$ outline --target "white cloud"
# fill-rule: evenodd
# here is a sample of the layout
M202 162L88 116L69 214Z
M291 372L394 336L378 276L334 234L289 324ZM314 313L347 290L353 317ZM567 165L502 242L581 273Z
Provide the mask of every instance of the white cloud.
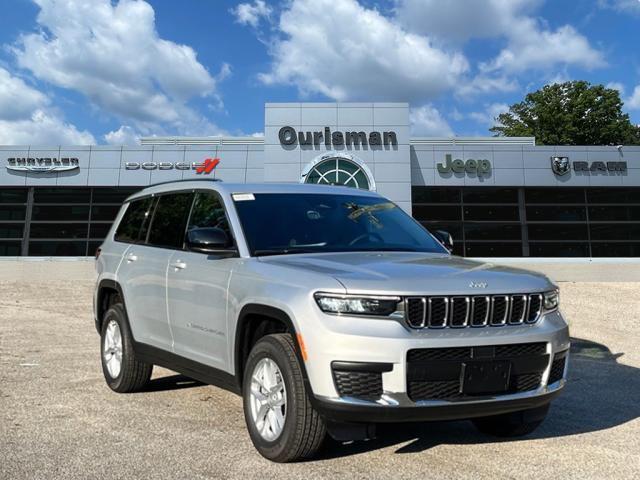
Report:
M509 109L509 105L502 103L493 103L486 106L485 111L479 112L473 112L469 113L469 118L481 124L486 125L490 127L495 125L497 123L496 118L502 113L506 113Z
M140 135L131 126L122 125L116 130L109 132L104 135L104 139L108 144L117 145L138 145L139 143Z
M625 100L625 106L630 109L636 110L640 110L640 85L639 85L634 88L634 89L630 97Z
M611 8L620 12L625 13L629 13L640 14L640 0L599 0L598 3L600 7L605 8Z
M44 94L28 85L21 79L12 75L6 70L0 67L0 119L9 120L18 119L27 117L37 108L45 106L49 103L49 99Z
M191 47L174 43L160 38L155 28L154 9L144 1L123 0L114 4L107 0L35 0L40 8L37 21L41 29L39 33L23 35L13 50L21 67L28 69L38 78L58 86L81 92L97 107L141 129L156 130L159 125L179 132L195 120L196 125L206 122L202 116L186 105L187 100L196 96L216 95L216 80L197 59L195 51ZM223 65L223 76L229 67Z
M531 14L542 4L542 0L400 0L396 0L396 14L398 21L412 32L431 35L444 43L461 44L472 39L487 38L506 39L506 45L493 60L485 62L483 70L487 72L501 71L510 74L519 73L529 70L550 70L560 66L577 66L589 69L604 66L606 62L601 52L593 48L587 39L570 25L561 26L555 30L548 29L545 24Z
M518 22L506 48L501 51L495 59L484 65L484 70L489 71L501 70L510 73L518 73L528 70L548 70L559 65L571 65L589 69L605 66L606 62L601 52L592 48L588 40L571 26L567 25L560 27L556 31L540 30L537 20L526 18Z
M409 33L374 9L367 9L354 0L293 0L281 14L279 23L280 37L274 40L270 52L273 60L271 71L259 76L265 84L291 84L297 86L302 94L319 93L336 100L357 99L372 99L381 100L398 99L414 101L429 99L453 87L459 78L468 68L468 63L462 54L439 49L425 36Z
M38 108L33 112L29 118L10 121L4 120L0 120L0 144L9 145L25 145L29 144L52 145L84 145L96 143L92 134L86 131L79 131L74 125L64 122L58 117Z
M272 12L272 8L262 0L255 0L253 4L247 3L241 3L234 9L229 10L235 16L237 22L244 25L250 25L255 28L259 23L262 18L268 18Z
M622 83L618 82L613 82L613 81L606 84L606 88L618 90L619 91L621 96L624 95L625 91L625 87Z
M60 115L50 107L51 100L43 93L27 84L21 79L13 75L8 71L0 67L0 144L12 145L37 144L47 144L51 145L70 144L78 145L96 143L94 138L88 131L80 131L73 125L64 121Z
M396 0L396 15L401 24L415 33L432 35L446 42L463 42L473 38L491 38L508 35L513 28L513 23L515 19L531 10L542 2L538 0Z
M464 97L476 95L485 95L489 94L511 92L516 91L519 87L519 83L515 80L502 75L498 76L490 74L479 74L476 77L469 81L461 82L458 86L456 92L458 95Z
M454 135L453 131L448 123L436 108L429 104L410 109L410 116L411 132L413 135L426 136L449 137Z

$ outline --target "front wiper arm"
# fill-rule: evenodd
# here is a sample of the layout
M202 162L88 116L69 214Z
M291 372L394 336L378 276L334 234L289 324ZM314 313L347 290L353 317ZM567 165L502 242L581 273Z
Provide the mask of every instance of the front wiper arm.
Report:
M254 251L253 254L255 256L283 255L287 254L308 253L316 253L316 250L296 248L286 248L284 249L259 249Z
M365 251L369 252L370 251L374 252L376 251L387 252L391 252L395 251L400 252L420 252L420 250L417 250L413 248L405 247L370 247L372 248L367 248L357 249L360 251Z

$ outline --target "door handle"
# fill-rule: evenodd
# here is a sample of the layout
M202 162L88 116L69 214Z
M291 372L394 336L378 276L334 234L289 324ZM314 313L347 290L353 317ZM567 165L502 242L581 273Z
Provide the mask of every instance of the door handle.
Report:
M169 265L177 270L178 270L186 268L187 264L179 260L174 263L173 263Z
M129 253L126 259L128 263L130 263L135 261L139 258L133 253Z

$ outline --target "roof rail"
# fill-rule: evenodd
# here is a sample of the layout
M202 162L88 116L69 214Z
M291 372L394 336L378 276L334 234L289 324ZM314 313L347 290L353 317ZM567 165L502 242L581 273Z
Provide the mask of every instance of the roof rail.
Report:
M187 182L222 182L222 179L212 178L199 178L195 179L183 179L167 181L151 184L146 186L142 186L141 190L152 187L164 185L169 184ZM123 203L129 202L130 198L138 194L139 191L132 194L126 198Z
M173 180L156 183L151 184L144 187L142 188L150 188L148 187L163 185L172 183L189 182L199 181L202 182L220 182L224 181L222 179L214 178L197 178L193 179L185 179Z

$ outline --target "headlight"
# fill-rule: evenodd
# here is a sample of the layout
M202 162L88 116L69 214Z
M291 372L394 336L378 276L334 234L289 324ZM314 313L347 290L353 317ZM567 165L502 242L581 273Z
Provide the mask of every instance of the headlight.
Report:
M374 296L370 297L333 294L316 293L314 296L317 303L321 310L326 313L337 314L369 315L380 316L388 316L397 310L398 303L401 301L400 297L388 297Z
M552 290L554 291L545 292L543 296L543 307L545 312L549 312L555 310L559 307L559 290Z

